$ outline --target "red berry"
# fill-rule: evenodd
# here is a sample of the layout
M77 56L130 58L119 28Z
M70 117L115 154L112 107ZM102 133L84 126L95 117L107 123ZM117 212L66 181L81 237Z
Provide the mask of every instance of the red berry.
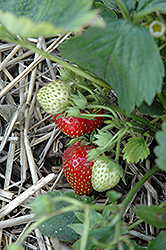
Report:
M59 115L54 115L54 118L55 122L60 129L67 135L71 137L78 137L82 135L87 133L90 134L102 124L104 118L102 117L96 117L92 119L87 119L83 118L62 116L63 117L58 118ZM103 109L99 111L98 110L97 114L104 114L104 110ZM81 113L86 113L86 111L81 111ZM91 112L94 113L94 111L92 108Z
M74 144L69 146L64 152L63 159L63 165L64 173L67 179L71 186L77 193L81 195L85 195L89 194L92 190L92 186L91 179L92 170L93 162L87 160L87 154L90 149L94 148L94 146L92 145L81 145L81 142L78 142Z

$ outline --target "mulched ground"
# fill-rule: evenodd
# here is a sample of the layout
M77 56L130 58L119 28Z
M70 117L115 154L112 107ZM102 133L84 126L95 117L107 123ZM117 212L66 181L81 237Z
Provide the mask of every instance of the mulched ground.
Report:
M49 115L41 108L36 100L36 95L40 87L55 79L58 73L57 69L60 65L45 59L24 48L13 44L0 41L0 87L2 95L0 101L0 220L0 232L1 250L12 242L16 242L24 231L33 221L28 204L29 200L37 195L49 191L60 190L63 192L69 191L73 192L66 180L63 173L62 166L62 155L70 138L64 135L56 126L51 115ZM129 225L138 219L131 209L139 204L144 204L149 205L162 203L165 198L165 174L160 172L148 182L147 181L126 210L125 221ZM151 155L146 161L138 165L132 164L128 164L121 159L121 163L124 169L133 175L126 174L127 187L121 181L114 189L123 194L120 202L124 199L129 190L144 176L146 172L154 166L155 162L155 158L153 153L154 141L151 144ZM71 244L59 242L58 240L41 235L40 231L36 229L29 235L24 243L24 249L33 249L52 250L71 249ZM149 241L159 233L158 229L143 223L130 232L130 237L136 240L139 245L146 246ZM57 47L62 38L57 38L45 40L42 38L30 40L34 45L44 50L48 47L51 54L58 55ZM103 193L91 192L95 197L95 203L105 204L107 199L104 191Z

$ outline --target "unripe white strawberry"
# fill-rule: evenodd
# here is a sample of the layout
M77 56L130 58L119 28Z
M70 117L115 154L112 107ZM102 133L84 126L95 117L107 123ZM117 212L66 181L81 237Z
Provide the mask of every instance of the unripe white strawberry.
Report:
M37 98L40 104L47 113L54 115L62 113L65 111L65 107L66 107L69 101L70 97L70 88L68 84L64 81L62 80L56 80L54 81L49 83L42 87L37 94Z
M116 164L113 162L109 160L110 161L100 158L98 158L98 159L94 161L94 164L92 168L92 179L91 177L92 186L96 191L101 192L105 191L114 187L115 186L116 186L120 179L121 175L120 167Z

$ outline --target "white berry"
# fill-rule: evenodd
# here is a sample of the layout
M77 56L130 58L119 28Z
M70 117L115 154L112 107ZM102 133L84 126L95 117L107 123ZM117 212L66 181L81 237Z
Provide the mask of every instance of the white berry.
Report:
M65 108L69 101L70 97L70 88L68 84L62 80L57 80L47 84L43 87L41 88L37 94L37 98L40 104L47 113L54 115L62 113L65 111Z
M102 192L112 188L115 186L116 186L120 179L120 172L118 167L112 170L111 172L108 166L109 163L110 165L110 162L101 159L97 159L94 163L93 167L92 168L92 177L91 179L92 185L95 190L99 192Z

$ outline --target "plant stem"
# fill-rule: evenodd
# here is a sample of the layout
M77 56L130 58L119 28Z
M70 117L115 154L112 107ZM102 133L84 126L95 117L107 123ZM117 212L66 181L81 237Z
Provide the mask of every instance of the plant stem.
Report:
M30 43L29 42L25 42L25 43L18 40L17 42L17 40L14 42L41 55L59 64L64 67L81 76L91 81L93 81L103 87L105 87L111 89L112 89L110 85L109 85L104 81L102 79L98 78L91 73L77 67L65 61L59 57L55 56L52 55L48 53L43 51L44 50L39 49Z
M141 219L135 222L131 225L126 228L128 231L129 231L137 226L143 222L143 220Z
M126 228L128 231L129 231L135 227L140 224L145 220L141 219L137 221L131 225ZM166 200L157 207L162 208L166 206Z
M157 167L154 168L147 173L134 187L129 193L124 200L121 205L122 212L124 213L128 205L135 195L146 181L155 173L160 169Z
M162 94L160 93L158 93L156 94L158 98L160 101L160 102L166 111L166 100Z
M163 44L158 48L160 52L163 48L165 48L166 47L166 42Z
M112 103L109 107L118 112L137 121L143 124L149 128L150 128L154 131L156 132L158 131L155 127L154 125L153 125L149 122L143 118L139 116L132 113L128 115L127 115L125 111L122 110L117 106L113 104Z
M120 206L120 210L119 214L115 215L115 216L112 221L111 224L111 225L115 225L123 216L128 205L131 201L135 195L146 181L155 173L160 169L157 167L155 167L146 174L134 187L129 193L124 200Z
M80 250L85 250L87 249L86 245L87 247L87 242L89 230L90 220L90 210L88 206L85 208L85 216L84 227L83 234L81 240L80 246Z

